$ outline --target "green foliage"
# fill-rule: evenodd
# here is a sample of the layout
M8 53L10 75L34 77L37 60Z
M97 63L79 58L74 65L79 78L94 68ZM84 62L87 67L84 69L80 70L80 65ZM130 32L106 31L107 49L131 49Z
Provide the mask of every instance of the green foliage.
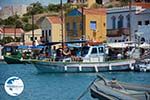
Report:
M108 8L113 8L113 4L112 6L111 4L106 7Z
M27 11L27 15L38 14L39 14L43 13L45 9L44 8L41 4L42 3L37 2L35 3L30 4L30 5L27 9L28 13Z
M57 4L49 4L47 8L49 10L47 11L59 12L61 8L61 6Z
M1 41L0 39L0 44L4 44L9 43L14 41L15 40L11 37L4 37Z
M121 6L127 6L130 1L131 0L120 0Z
M15 42L19 42L23 39L20 37L16 37L15 40Z
M19 20L16 20L15 24L17 28L22 28L23 27L23 23Z
M11 16L9 17L8 18L4 20L4 25L9 25L13 26L15 21L17 20L15 17Z
M4 20L0 18L0 25L4 25Z
M27 16L23 16L21 19L23 22L28 23L29 19L28 21L29 17Z
M24 31L28 31L32 30L32 24L26 23L28 24L25 24L24 28L23 26ZM34 29L38 29L38 26L36 25L34 25Z

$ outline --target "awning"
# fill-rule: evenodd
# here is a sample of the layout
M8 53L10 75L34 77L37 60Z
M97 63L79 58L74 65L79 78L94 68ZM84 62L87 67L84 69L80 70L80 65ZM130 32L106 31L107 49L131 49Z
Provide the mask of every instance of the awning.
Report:
M29 46L24 45L20 45L19 47L18 45L18 49L29 49Z

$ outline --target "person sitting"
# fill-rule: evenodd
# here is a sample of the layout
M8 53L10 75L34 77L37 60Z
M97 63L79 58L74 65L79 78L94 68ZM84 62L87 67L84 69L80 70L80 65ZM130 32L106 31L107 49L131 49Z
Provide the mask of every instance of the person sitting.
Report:
M61 52L63 52L63 56L66 58L70 57L71 56L71 52L69 48L68 47L64 48L65 49Z

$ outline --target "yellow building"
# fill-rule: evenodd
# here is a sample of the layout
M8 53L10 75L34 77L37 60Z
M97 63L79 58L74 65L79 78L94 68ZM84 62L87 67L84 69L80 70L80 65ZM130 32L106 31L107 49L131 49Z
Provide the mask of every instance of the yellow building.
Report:
M65 24L66 22L66 37L67 41L74 40L78 40L82 38L82 37L87 40L92 41L96 41L101 42L106 41L106 10L104 8L100 8L94 9L95 8L88 9L84 8L83 11L83 18L82 15L82 10L80 9L75 9L71 11L71 12L67 14L65 20L66 20ZM82 25L83 27L83 33L82 30Z

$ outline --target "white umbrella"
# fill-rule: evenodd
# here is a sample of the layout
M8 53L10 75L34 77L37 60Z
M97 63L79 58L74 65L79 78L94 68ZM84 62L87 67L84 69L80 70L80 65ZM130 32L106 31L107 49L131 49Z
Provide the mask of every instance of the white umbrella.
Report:
M150 48L150 44L147 43L145 42L138 47L146 49Z
M118 42L120 43L110 43L106 44L110 47L115 48L126 48L127 46L128 45L123 42Z

